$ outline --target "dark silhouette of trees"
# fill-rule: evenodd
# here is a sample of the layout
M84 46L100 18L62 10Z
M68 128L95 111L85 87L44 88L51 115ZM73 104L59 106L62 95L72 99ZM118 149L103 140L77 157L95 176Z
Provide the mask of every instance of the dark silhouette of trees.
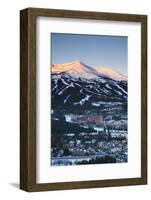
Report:
M85 160L82 161L77 163L78 165L91 164L99 164L112 163L116 163L116 158L115 158L111 156L107 156L103 157L97 157L94 159L90 159L89 161Z

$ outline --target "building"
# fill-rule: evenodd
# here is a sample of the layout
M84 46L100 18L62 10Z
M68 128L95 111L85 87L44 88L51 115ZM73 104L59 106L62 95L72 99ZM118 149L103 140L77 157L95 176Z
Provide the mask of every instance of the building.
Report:
M92 126L102 126L103 124L103 116L94 114L89 114L85 115L82 115L73 117L72 120L73 122L78 124L81 125L88 125L89 127Z

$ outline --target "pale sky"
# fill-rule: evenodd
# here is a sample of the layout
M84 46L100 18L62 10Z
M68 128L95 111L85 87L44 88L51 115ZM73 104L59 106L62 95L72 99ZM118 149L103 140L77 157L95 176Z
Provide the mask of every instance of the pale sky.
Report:
M54 64L60 64L67 63L71 62L75 60L79 60L88 65L94 68L103 66L108 67L109 67L126 75L127 75L128 61L127 54L127 50L128 40L127 36L113 36L97 35L69 34L55 33L51 33L51 59L52 57L51 63Z

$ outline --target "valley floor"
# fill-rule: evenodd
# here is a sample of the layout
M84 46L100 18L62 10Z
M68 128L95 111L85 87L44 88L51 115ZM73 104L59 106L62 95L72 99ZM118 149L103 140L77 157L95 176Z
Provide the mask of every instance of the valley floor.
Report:
M99 108L85 109L84 110L80 109L53 109L51 113L52 121L51 147L51 162L50 160L52 166L73 165L90 164L113 163L123 163L127 162L128 158L127 123L127 105L119 103L115 104L116 103L107 102L109 103L102 104Z

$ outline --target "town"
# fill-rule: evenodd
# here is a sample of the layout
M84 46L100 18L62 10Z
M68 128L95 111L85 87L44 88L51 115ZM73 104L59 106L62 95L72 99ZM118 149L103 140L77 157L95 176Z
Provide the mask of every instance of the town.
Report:
M126 125L127 121L126 116L123 115L118 121L112 119L109 115L104 117L101 115L96 114L91 112L80 115L73 114L69 113L64 115L64 117L60 120L58 116L57 117L53 111L52 118L53 116L53 123L55 123L55 128L57 123L61 125L62 129L55 129L57 133L53 139L53 145L51 149L51 164L56 166L65 165L93 164L100 163L120 163L127 162L128 157L127 152L128 154L127 141L127 127ZM64 124L66 124L64 129L63 126ZM80 127L77 132L77 127Z

